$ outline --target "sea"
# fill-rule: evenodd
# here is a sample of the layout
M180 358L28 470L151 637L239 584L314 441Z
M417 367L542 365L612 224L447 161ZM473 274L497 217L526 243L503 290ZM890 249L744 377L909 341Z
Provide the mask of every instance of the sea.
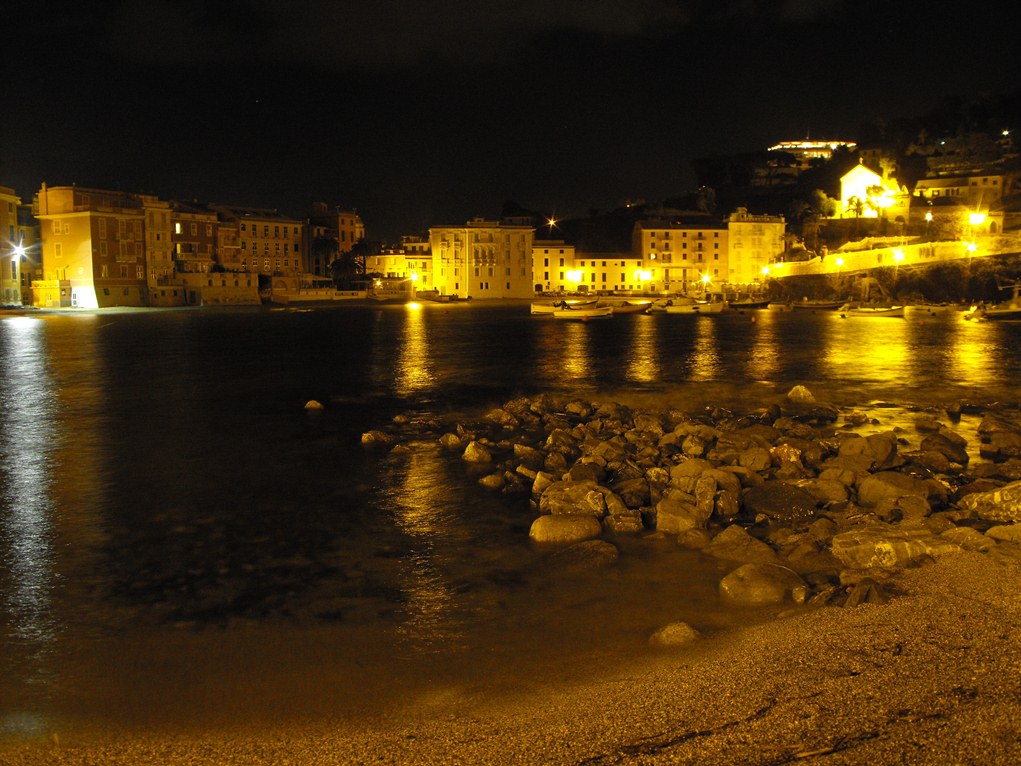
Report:
M482 699L585 679L653 651L647 639L661 626L683 620L707 634L766 617L721 604L716 588L726 566L670 541L642 535L621 536L617 563L596 569L566 568L528 539L535 513L526 499L486 490L458 456L421 437L398 455L361 445L361 434L372 429L399 429L395 417L471 419L513 398L546 392L637 407L750 411L779 402L794 385L804 385L821 401L867 413L875 430L898 428L909 441L918 412L929 411L976 443L977 414L950 421L942 409L953 404L1017 404L1021 374L1021 324L966 321L964 312L910 308L904 318L846 317L831 311L744 311L713 316L650 314L571 322L530 315L528 302L258 307L17 313L0 317L0 737L46 737L76 730L185 732L395 715L410 706L470 695Z

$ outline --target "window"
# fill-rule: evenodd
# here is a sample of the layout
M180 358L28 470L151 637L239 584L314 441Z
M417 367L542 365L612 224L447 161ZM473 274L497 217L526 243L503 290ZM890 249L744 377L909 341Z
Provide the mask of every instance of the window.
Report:
M190 225L190 231L191 235L197 235L197 224L193 221Z
M144 279L144 267L141 265L137 265L136 270L136 279Z
M175 222L174 227L174 231L177 235L182 233L182 226L180 222Z
M61 258L62 252L62 248L61 243L56 243L54 246L55 250L54 250L56 258Z
M127 278L128 274L127 273L127 266L125 265L121 265L120 270L120 276L123 278Z
M206 227L206 236L212 236L213 233L212 228L212 224L207 224Z
M52 229L54 234L61 234L61 222L58 220L54 220L52 223Z
M109 274L108 264L102 264L100 268L100 278L108 278Z

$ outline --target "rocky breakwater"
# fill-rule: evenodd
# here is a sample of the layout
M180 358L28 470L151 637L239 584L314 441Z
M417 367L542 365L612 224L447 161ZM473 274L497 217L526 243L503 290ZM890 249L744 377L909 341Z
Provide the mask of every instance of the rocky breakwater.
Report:
M882 422L858 410L841 410L816 400L808 390L798 385L777 403L743 414L711 408L701 412L634 409L620 403L558 398L550 395L515 399L475 420L452 423L397 418L393 428L364 434L362 441L400 452L424 436L435 436L444 448L458 452L485 487L528 501L531 540L571 564L606 565L618 557L617 539L624 534L669 539L727 563L729 571L718 584L721 599L739 606L852 605L888 599L895 592L897 571L966 550L1021 557L1021 418L1014 407L951 405L944 410L915 412L913 429L884 430ZM651 638L655 643L683 643L698 636L689 626L673 623ZM970 445L951 424L960 421L962 408L977 420L978 445Z

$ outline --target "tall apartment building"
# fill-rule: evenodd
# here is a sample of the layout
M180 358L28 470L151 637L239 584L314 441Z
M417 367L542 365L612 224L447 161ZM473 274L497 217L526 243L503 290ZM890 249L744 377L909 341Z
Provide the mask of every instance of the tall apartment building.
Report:
M49 188L44 183L37 197L37 216L40 221L43 279L33 283L35 305L43 307L72 306L87 308L147 305L146 261L144 231L145 205L142 197L128 193L68 186Z
M751 285L763 280L763 270L776 257L784 252L785 219L781 216L759 215L752 215L744 208L739 208L727 218L729 254L725 281L732 285Z
M276 210L223 205L208 205L209 209L217 215L221 224L235 227L238 231L240 270L259 274L264 279L276 276L285 277L298 277L305 271L302 247L305 226L303 222L283 215Z
M509 218L499 222L476 217L462 226L447 226L433 227L429 229L433 277L436 288L442 293L463 298L493 299L500 298L529 298L533 294L531 257L534 231L529 218Z
M632 244L634 253L641 261L646 290L654 292L685 293L705 289L707 276L709 283L719 285L728 280L729 233L727 227L709 220L702 222L639 221L634 226Z

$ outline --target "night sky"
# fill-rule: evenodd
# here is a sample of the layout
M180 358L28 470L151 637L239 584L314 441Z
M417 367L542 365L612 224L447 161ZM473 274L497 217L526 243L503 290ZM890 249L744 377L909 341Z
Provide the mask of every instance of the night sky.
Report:
M922 114L949 97L1004 92L1019 87L1021 6L1013 4L911 3L834 0L741 1L609 0L379 0L364 3L299 0L146 0L102 3L22 3L3 11L7 91L0 121L0 181L28 200L43 182L151 192L162 197L272 207L302 217L316 199L359 210L372 239L388 240L477 216L498 216L506 199L562 217L615 208L627 199L658 200L693 189L692 158L760 150L780 140L805 137L854 139L861 123Z

